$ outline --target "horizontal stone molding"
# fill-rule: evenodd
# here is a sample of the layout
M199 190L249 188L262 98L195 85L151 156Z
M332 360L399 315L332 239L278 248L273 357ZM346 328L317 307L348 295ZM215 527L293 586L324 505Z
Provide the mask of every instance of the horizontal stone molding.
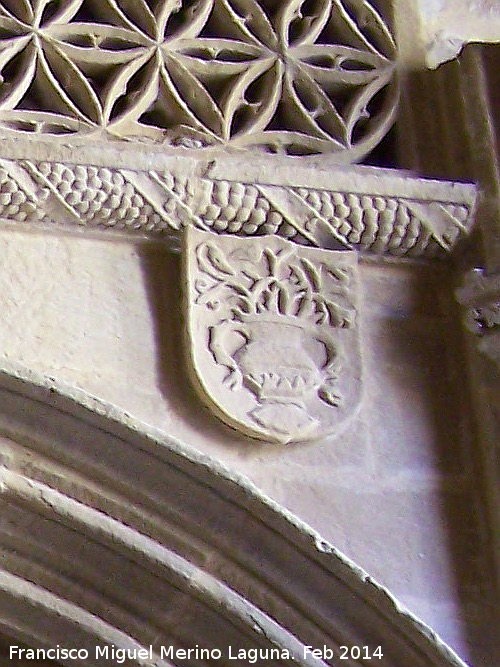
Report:
M0 161L0 220L24 227L31 225L51 229L70 228L118 230L164 238L177 247L181 230L189 226L213 232L246 236L277 235L299 243L329 249L354 249L371 254L431 258L446 255L472 228L476 202L476 190L474 185L418 179L400 172L366 167L333 168L329 160L304 163L294 158L253 157L252 161L214 152L208 160L193 152L181 150L164 155L128 154L80 164L68 159L5 158Z

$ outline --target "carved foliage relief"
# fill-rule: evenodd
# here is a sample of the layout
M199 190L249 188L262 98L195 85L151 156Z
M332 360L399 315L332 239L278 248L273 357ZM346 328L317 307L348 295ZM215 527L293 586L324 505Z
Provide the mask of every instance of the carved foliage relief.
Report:
M282 442L307 440L333 432L355 411L360 401L361 363L357 301L356 254L349 252L332 252L301 248L277 237L247 240L190 230L186 232L185 268L188 347L192 376L202 398L222 420L249 435L267 440Z
M113 137L195 145L229 145L243 148L252 146L292 154L327 152L348 153L348 160L358 159L376 145L392 124L398 95L393 80L394 42L378 12L365 0L118 0L0 0L0 127L9 130L57 135L75 134L94 135L104 132Z

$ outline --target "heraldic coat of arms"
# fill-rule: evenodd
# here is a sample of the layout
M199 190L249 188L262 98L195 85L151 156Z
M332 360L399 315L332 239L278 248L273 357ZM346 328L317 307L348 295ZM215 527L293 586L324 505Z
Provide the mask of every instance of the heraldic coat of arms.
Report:
M186 233L185 264L184 272L187 315L186 337L191 375L202 400L226 423L247 435L264 440L284 443L315 439L335 432L356 410L360 401L361 371L357 300L358 288L356 253L348 251L330 251L300 246L275 236L267 236L245 239L188 229Z

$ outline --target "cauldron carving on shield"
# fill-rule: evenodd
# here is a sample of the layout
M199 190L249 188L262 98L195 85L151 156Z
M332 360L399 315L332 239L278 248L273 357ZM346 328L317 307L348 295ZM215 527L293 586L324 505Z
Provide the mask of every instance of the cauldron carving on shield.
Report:
M360 376L357 344L354 265L350 253L332 253L303 249L276 237L246 240L229 237L217 237L194 230L197 241L191 252L191 265L187 276L191 302L188 306L188 333L196 384L217 414L226 422L252 436L281 442L308 440L329 432L353 410L358 394ZM315 261L314 252L319 253L319 262ZM351 349L346 353L346 346L350 341Z

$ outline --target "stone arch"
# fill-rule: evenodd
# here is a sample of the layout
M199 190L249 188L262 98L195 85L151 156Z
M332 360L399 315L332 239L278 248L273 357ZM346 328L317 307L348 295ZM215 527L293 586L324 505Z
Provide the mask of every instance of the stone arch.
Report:
M247 483L200 454L134 421L132 417L81 392L69 390L15 367L0 373L0 430L2 441L0 536L0 629L9 636L36 647L75 646L89 649L89 664L100 664L93 654L96 644L130 649L153 645L154 661L136 660L135 664L249 664L239 660L227 660L227 647L277 649L300 665L339 664L339 645L382 646L384 657L376 662L382 666L440 667L463 664L443 643L404 611L390 595L312 531ZM182 648L221 648L224 652L219 660L161 660L161 645ZM333 659L318 659L303 650L305 646L333 649ZM293 664L285 659L259 660L259 664Z

